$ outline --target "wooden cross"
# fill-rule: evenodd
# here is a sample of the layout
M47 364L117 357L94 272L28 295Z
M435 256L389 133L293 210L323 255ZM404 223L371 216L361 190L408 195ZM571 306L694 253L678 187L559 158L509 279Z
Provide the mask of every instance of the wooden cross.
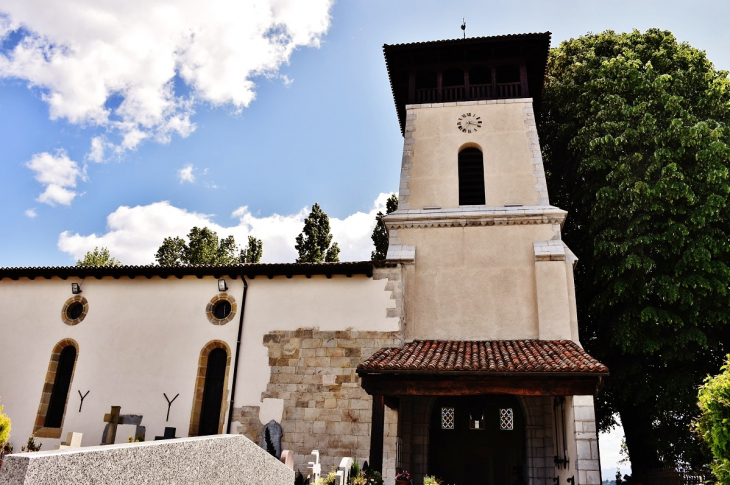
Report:
M104 415L104 422L109 423L108 426L104 442L105 445L111 444L115 443L116 434L118 425L124 423L120 423L120 414L121 406L111 406L111 412Z

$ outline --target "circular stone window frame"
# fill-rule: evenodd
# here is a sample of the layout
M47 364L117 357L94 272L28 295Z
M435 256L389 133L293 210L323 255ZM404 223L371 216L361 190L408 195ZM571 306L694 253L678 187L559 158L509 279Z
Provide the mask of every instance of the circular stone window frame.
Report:
M89 306L87 299L80 295L75 295L67 300L64 305L61 312L61 316L63 323L72 326L76 325L83 321L88 313ZM78 318L74 319L70 318L68 313L70 308L75 304L79 304L83 305L82 311Z
M220 293L212 298L206 306L206 315L210 323L214 325L224 325L231 321L234 318L237 311L237 305L234 298L226 293ZM224 319L220 319L215 316L214 311L215 305L222 301L227 301L231 306L231 311Z

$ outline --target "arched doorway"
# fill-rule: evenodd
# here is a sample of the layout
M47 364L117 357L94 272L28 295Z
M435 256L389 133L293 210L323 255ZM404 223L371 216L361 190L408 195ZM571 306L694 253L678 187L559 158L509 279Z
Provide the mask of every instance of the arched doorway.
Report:
M450 396L437 399L432 410L430 424L429 474L442 479L444 483L451 483L475 485L512 485L525 484L525 420L520 404L514 396L504 395L479 396Z

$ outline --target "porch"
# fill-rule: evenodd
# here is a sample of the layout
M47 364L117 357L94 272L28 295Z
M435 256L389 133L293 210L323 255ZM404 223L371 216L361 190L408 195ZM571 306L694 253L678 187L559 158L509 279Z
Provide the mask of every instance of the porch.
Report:
M537 485L553 484L556 477L561 479L560 483L600 483L596 430L592 397L609 371L572 341L416 341L394 349L382 349L357 367L364 389L373 397L370 460L371 467L383 470L383 428L386 407L397 410L397 454L394 465L413 474L415 484L421 484L425 475L436 475L447 483Z

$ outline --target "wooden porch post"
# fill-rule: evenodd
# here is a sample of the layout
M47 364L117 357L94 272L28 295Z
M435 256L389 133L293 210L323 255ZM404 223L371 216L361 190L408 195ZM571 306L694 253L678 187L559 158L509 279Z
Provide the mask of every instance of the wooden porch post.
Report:
M384 422L384 396L380 394L373 394L370 451L370 459L369 464L370 468L382 473L383 463Z
M520 65L520 72L521 92L522 90L521 97L524 98L529 97L529 90L528 86L527 77L526 67L523 61Z
M411 70L409 74L409 104L417 104L416 95L416 78L415 71Z

